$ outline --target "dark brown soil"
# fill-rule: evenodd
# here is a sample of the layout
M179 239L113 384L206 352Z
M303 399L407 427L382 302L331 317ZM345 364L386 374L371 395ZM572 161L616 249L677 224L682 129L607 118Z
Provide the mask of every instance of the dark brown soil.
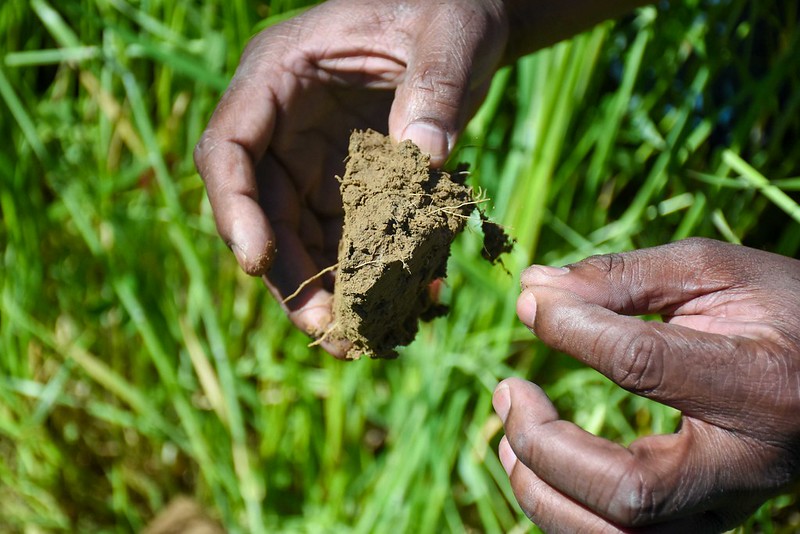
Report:
M328 338L350 340L352 348L346 357L352 360L366 354L375 358L393 358L397 356L395 347L411 343L417 332L419 319L428 320L446 312L446 308L431 300L429 288L432 281L445 276L450 247L457 234L463 230L470 214L476 207L472 191L456 176L429 170L429 158L408 140L397 145L376 131L353 132L345 176L340 179L345 216L334 295L334 322ZM502 231L486 221L502 237L494 236L496 243L486 248L494 254L509 250L511 243Z

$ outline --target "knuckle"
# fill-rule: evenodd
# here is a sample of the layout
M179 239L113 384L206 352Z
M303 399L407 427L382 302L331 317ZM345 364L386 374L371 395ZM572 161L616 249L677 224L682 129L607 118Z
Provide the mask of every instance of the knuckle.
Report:
M193 158L195 166L202 176L203 172L203 169L206 157L206 137L204 134L200 139L195 145L193 151Z
M640 267L638 263L632 259L631 253L614 253L589 257L578 264L579 265L583 264L592 268L602 273L609 282L618 284L622 287L637 279L636 275L637 271Z
M624 270L626 262L624 253L612 253L610 254L596 255L587 258L575 265L580 266L589 266L605 274L612 274Z
M520 410L511 409L507 416L506 425L508 429L506 433L506 437L516 456L522 464L528 465L530 458L535 457L533 437L535 436L535 431L534 427L527 418L525 413Z
M691 237L677 242L676 245L686 249L687 252L703 253L720 248L725 245L718 241L712 239L701 237Z
M258 51L265 39L267 34L275 31L273 30L267 29L253 36L246 42L241 54L240 62L246 61L250 56Z
M514 489L515 493L520 496L519 500L525 505L521 506L525 515L530 521L538 524L541 520L547 518L547 511L544 505L544 501L541 497L547 490L545 484L539 480L526 480L524 485L517 480Z
M636 526L649 523L659 516L662 500L659 496L659 493L651 482L639 470L632 470L621 479L608 507L609 516L614 521L626 526Z
M212 137L212 129L208 128L202 135L194 147L193 152L193 158L195 166L204 182L207 182L208 178L208 167L210 160L210 156L214 149L217 145L218 141Z
M702 274L702 278L706 280L714 280L723 285L727 285L736 280L741 280L749 276L745 267L739 260L739 254L743 247L706 238L698 237L691 237L666 246L674 255L674 261L681 263L685 269Z
M640 254L634 253L614 253L589 257L576 265L576 267L588 267L599 272L608 284L616 289L613 298L609 293L607 305L612 301L619 302L614 306L619 306L619 312L626 314L633 313L644 304L641 300L647 293L640 290L644 280L648 279L648 270L651 266L646 262L642 262Z
M617 354L610 378L623 388L638 394L646 394L657 390L662 386L664 369L663 362L665 345L662 339L646 333L634 333L631 337L617 341L615 350Z

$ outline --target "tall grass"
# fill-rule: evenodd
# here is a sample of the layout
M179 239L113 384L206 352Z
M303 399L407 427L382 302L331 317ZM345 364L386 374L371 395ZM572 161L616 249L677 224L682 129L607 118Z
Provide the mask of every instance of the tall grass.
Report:
M495 451L502 427L491 411L491 392L498 379L516 374L542 383L563 413L591 431L622 442L674 428L675 412L623 392L598 375L539 344L514 318L518 271L533 261L561 265L595 253L653 245L692 235L704 235L797 255L800 239L796 190L800 187L800 64L796 7L792 2L698 1L644 9L618 24L604 24L582 36L522 60L497 75L484 107L470 124L453 159L471 162L471 184L489 192L495 217L519 240L502 270L479 262L479 234L470 229L454 249L446 293L452 313L426 326L397 361L343 364L306 345L259 283L241 274L216 234L201 183L191 163L191 150L252 32L308 2L125 0L29 1L0 4L0 132L6 141L0 152L0 244L0 523L7 531L138 531L177 493L190 493L232 532L524 531L530 525L516 506ZM747 528L789 532L794 496L768 502Z

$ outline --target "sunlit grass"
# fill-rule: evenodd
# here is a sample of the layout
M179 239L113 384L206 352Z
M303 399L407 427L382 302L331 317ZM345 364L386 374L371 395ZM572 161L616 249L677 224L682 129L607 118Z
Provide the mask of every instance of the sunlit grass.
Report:
M687 2L661 10L647 8L617 25L607 24L500 71L483 109L465 132L454 160L471 162L470 183L492 198L490 214L519 240L504 269L480 263L478 231L467 231L454 249L446 293L452 313L428 326L397 361L342 363L307 345L307 339L291 327L260 283L241 274L217 234L190 154L251 33L309 2L206 1L199 4L169 1L79 0L64 2L32 1L0 4L0 132L6 141L0 152L0 244L0 525L49 531L140 530L176 493L190 493L231 531L510 532L527 528L495 452L502 428L491 410L490 393L499 379L516 374L542 383L564 414L591 431L622 442L674 428L676 413L617 389L601 376L540 345L514 317L519 271L533 261L561 265L597 253L654 245L695 234L736 241L794 256L800 246L797 194L800 171L800 80L795 5L781 2ZM767 503L752 522L765 530L783 528L773 517L795 505L791 496Z

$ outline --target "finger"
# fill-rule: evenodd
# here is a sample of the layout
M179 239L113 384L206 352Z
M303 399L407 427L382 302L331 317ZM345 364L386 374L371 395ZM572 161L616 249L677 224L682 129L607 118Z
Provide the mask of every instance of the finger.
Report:
M730 288L743 276L747 276L731 255L744 248L707 239L690 239L667 245L617 254L611 254L591 257L565 268L533 266L522 273L521 282L522 287L542 285L566 289L578 294L588 301L627 315L665 312L697 297Z
M717 527L725 520L714 511L721 494L729 487L730 461L739 459L736 449L728 450L732 455L718 462L705 456L709 443L705 443L707 427L690 423L677 434L639 439L628 448L591 435L570 422L559 420L556 411L541 389L532 384L516 379L509 379L498 385L493 402L504 424L508 441L518 462L511 473L512 486L524 509L539 517L547 517L553 509L542 510L548 504L540 497L563 503L566 514L575 521L585 522L590 520L591 514L598 515L617 525L634 526L681 519L691 515ZM572 505L556 498L553 491L573 501ZM726 445L718 440L716 445Z
M327 335L332 327L333 307L333 296L330 290L333 284L330 278L332 264L320 264L307 249L305 239L301 239L295 226L279 220L274 227L280 247L271 268L262 278L289 318L298 328L317 340L316 344L321 345L326 351L339 358L344 358L351 345L345 340L329 339Z
M732 336L738 336L780 344L784 342L783 332L792 330L798 310L796 295L799 278L789 273L800 273L800 262L777 255L707 239L693 238L668 245L630 252L593 257L564 268L533 266L522 273L521 282L523 287L540 285L570 290L588 301L627 315L655 313L663 315L669 323L682 325L695 330Z
M323 332L330 322L330 304L320 307L326 301L313 298L317 293L324 290L321 273L328 265L319 266L309 253L305 243L298 235L295 229L284 223L278 223L275 228L277 237L281 245L271 268L267 274L268 284L291 318L306 332L313 335ZM310 314L310 309L306 309L309 303L313 304L315 312ZM301 325L296 322L302 317Z
M750 359L760 356L769 357L757 342L747 339L700 332L682 326L644 321L638 318L618 315L571 292L550 287L532 286L521 294L517 303L517 315L545 344L570 355L594 368L625 389L668 405L708 421L727 425L749 411L747 402L753 402L757 387L762 384L766 391L771 391L768 382L776 377L753 369Z
M500 38L492 40L488 29L492 22L485 14L461 14L453 17L453 9L476 9L476 7L455 6L451 8L432 10L431 18L424 27L419 30L408 55L407 71L397 90L389 118L389 133L396 141L410 139L424 152L430 154L432 167L439 167L445 162L456 141L459 132L471 107L468 101L472 73L478 70L491 70L473 63L477 58L494 66L499 60L502 46ZM459 20L467 20L465 24L453 24ZM424 24L418 19L416 24Z
M332 315L332 296L330 290L333 286L329 270L336 260L328 261L324 252L327 247L326 232L330 232L314 213L302 207L294 183L276 166L271 163L271 158L266 156L260 167L261 174L270 176L269 188L262 195L261 201L273 224L275 238L279 246L270 269L265 276L266 283L293 323L312 337L319 338L329 329Z
M303 288L295 294L290 294L287 301L285 294L265 275L263 280L288 317L296 327L303 331L315 340L311 345L318 345L336 358L344 359L351 348L351 344L348 340L328 337L329 332L332 328L332 312L333 294L315 282Z
M258 202L258 190L255 173L255 165L261 158L269 142L274 128L276 112L273 99L265 84L242 83L250 75L247 66L243 64L219 104L194 152L196 165L205 183L219 233L234 253L242 269L250 275L259 275L264 273L272 262L275 250L275 240L274 233Z
M537 476L535 472L518 460L505 435L501 440L498 451L501 462L508 475L513 492L522 510L530 520L548 534L582 532L605 533L616 533L620 532L649 534L694 532L699 533L717 533L736 524L746 517L735 513L736 520L728 521L727 517L716 511L705 512L640 528L622 526L611 522L555 489Z
M549 485L592 510L617 523L629 525L645 522L653 518L648 514L646 496L640 492L658 480L656 474L637 465L633 456L620 445L595 437L569 422L560 420L555 409L540 388L521 380L509 379L500 383L494 394L493 403L504 424L507 437L516 457Z
M549 534L581 532L605 533L678 534L686 532L701 533L719 533L738 524L750 513L742 514L740 510L730 510L731 514L727 516L727 511L709 511L642 527L628 527L615 524L591 511L553 488L536 475L537 474L517 459L505 436L500 440L499 455L510 479L512 489L522 510L531 521Z
M526 516L538 526L549 533L568 533L580 531L603 533L619 532L618 528L551 487L526 466L518 460L505 435L500 441L498 452L501 462L509 477L512 489L519 504Z

